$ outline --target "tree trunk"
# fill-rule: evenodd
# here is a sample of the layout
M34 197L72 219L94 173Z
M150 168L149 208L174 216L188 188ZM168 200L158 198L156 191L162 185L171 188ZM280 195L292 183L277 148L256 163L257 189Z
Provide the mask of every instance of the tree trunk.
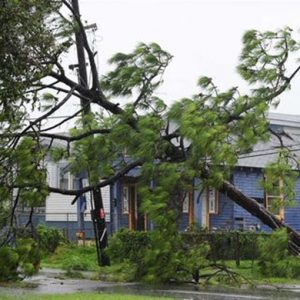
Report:
M300 235L292 228L282 220L281 220L273 214L267 210L264 206L260 205L257 201L247 196L232 184L228 181L224 181L220 191L227 194L230 199L246 210L252 215L256 217L269 227L274 230L281 228L286 228L290 238L289 245L290 251L295 254L300 255Z

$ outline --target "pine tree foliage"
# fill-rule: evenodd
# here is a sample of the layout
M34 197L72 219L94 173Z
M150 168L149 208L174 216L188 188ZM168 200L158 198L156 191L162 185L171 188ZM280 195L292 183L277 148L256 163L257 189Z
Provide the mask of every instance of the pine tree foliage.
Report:
M173 57L156 43L140 44L130 53L117 53L110 59L111 71L99 77L95 61L96 54L91 50L81 18L75 14L68 0L49 0L45 1L25 0L4 0L0 6L0 20L4 24L0 39L0 177L1 209L9 212L8 227L14 227L13 216L19 200L24 201L31 207L41 205L49 192L73 195L76 201L81 194L94 188L111 184L135 168L141 170L139 192L143 200L143 209L156 224L159 249L153 249L149 259L154 260L164 257L163 265L174 266L177 258L168 255L177 242L177 226L179 222L185 193L201 188L206 185L222 190L230 188L235 195L236 202L251 211L244 198L229 185L228 179L240 155L250 152L256 143L268 141L271 134L266 116L269 108L278 104L278 98L290 85L300 68L291 71L286 67L290 62L290 54L299 51L299 42L294 39L292 30L287 28L274 32L261 32L252 30L245 33L238 71L252 89L248 94L242 94L236 86L222 92L210 77L203 76L198 79L198 90L168 107L165 100L158 96L157 89L163 82L162 77ZM72 173L89 172L90 186L77 190L64 190L47 184L45 160L50 156L57 160L68 159ZM60 62L72 44L74 32L80 32L93 80L89 86L79 84L69 77ZM53 133L66 119L48 127L42 122L59 111L65 103L71 102L76 98L82 99L96 108L84 116L70 132L69 136ZM284 176L286 193L289 199L293 200L293 186L296 175L289 152L279 151L278 160L267 168L267 172ZM275 227L287 226L269 212L261 210L261 221L271 220ZM34 121L30 120L30 106L40 112L40 117ZM295 238L293 242L300 249L300 237L290 228ZM81 115L82 109L77 109L67 120ZM55 140L64 143L65 147L55 147ZM195 185L195 178L201 179L202 187ZM12 197L13 191L17 191L17 196Z

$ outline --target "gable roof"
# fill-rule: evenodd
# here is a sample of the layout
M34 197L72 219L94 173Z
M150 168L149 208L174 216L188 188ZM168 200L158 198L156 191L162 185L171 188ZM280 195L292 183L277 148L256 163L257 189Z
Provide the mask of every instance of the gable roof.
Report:
M267 117L270 122L270 124L276 125L280 125L286 127L290 127L299 128L299 135L300 133L300 115L285 114L279 113L268 113Z
M238 161L237 166L249 167L260 168L265 168L268 163L276 161L278 154L277 154L280 147L280 143L278 138L273 135L267 143L262 142L257 144L253 147L253 151L247 154L240 155ZM294 158L300 157L300 136L285 131L289 136L282 136L282 140L284 144L291 152Z
M281 138L283 143L291 152L294 158L300 157L300 115L293 115L277 113L269 113L268 118L270 122L270 127L279 134ZM258 168L265 168L268 163L273 162L277 159L277 154L279 149L281 145L279 140L276 136L272 135L269 141L265 143L261 142L257 144L253 147L253 151L247 154L240 155L238 161L237 166L249 167Z

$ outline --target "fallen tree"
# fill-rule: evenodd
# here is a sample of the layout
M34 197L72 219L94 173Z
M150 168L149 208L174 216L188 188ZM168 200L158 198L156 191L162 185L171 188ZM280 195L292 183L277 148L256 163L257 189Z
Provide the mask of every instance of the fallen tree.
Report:
M1 146L0 159L2 164L0 169L1 191L1 205L9 218L8 227L14 227L14 213L19 200L33 208L42 204L49 192L74 195L74 202L84 193L112 183L137 167L141 167L141 194L144 198L143 208L161 229L175 230L172 224L178 219L184 198L180 191L190 191L195 187L191 184L194 178L200 178L205 186L213 186L228 194L231 199L273 229L286 227L291 234L291 247L295 253L299 253L300 235L273 214L262 207L253 199L249 198L227 181L240 155L251 152L253 145L271 138L266 115L269 107L276 104L280 95L290 87L290 83L299 71L300 65L290 72L287 67L290 53L298 50L298 42L293 39L291 30L286 28L277 32L267 32L249 31L244 35L242 52L238 69L241 75L253 88L250 94L242 94L234 87L222 92L216 87L211 78L201 77L198 82L199 90L194 96L177 101L168 108L164 101L156 95L157 88L162 84L162 75L173 57L156 44L141 44L131 53L118 53L111 58L112 70L100 78L95 63L96 52L92 51L80 16L74 10L69 1L48 1L42 5L35 1L23 1L21 5L14 1L5 0L0 9L1 17L10 16L2 33L4 42L1 47L1 68L6 71L1 73L0 82ZM80 189L70 190L49 186L46 180L46 167L43 163L46 156L51 154L57 159L64 157L70 160L70 168L74 174L89 170L90 185ZM60 58L74 43L72 35L75 31L81 35L84 51L87 56L92 79L90 85L78 83L67 75ZM44 121L61 110L66 103L75 102L84 99L84 105L59 122L46 126ZM81 121L68 136L52 133L62 124L81 115L87 105L93 104L98 108L83 116ZM40 115L35 121L30 120L29 103ZM52 145L56 139L66 143L60 150ZM294 168L287 154L285 173ZM9 206L13 189L17 189L19 196L14 198L13 204ZM67 8L71 19L60 10L62 4ZM50 141L47 149L41 145L45 137ZM148 185L155 179L155 188ZM291 189L288 180L285 189ZM16 31L10 31L15 25ZM124 98L126 104L120 104ZM107 178L100 183L100 178Z
M288 233L290 237L289 247L292 253L299 255L300 251L300 237L299 233L287 224L281 219L277 216L268 211L265 207L259 204L256 200L249 197L244 194L232 184L228 181L224 181L222 186L221 191L227 194L230 198L233 201L255 216L272 229L275 230L282 228L286 228Z

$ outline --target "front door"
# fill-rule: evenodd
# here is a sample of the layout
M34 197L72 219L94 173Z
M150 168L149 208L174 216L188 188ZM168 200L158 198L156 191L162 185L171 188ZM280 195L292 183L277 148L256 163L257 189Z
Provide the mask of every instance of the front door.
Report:
M129 229L136 230L146 230L146 220L145 216L141 211L141 202L139 198L138 200L137 189L137 185L133 183L129 183L131 184L125 184L124 186L128 191L128 203L129 207L128 214L128 225Z

